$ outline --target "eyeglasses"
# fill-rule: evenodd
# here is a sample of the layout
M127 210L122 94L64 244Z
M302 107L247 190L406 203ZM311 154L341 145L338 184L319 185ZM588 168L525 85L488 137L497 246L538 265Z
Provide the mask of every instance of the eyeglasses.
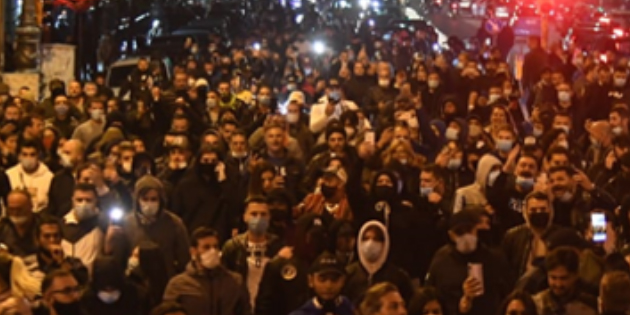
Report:
M52 294L60 294L68 296L81 293L82 289L82 287L80 286L76 286L74 287L67 287L60 290L52 291Z

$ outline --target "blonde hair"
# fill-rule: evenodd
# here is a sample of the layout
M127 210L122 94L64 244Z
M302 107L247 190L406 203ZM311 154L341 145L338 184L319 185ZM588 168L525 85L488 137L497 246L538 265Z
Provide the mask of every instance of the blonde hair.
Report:
M30 274L26 266L21 258L14 255L12 258L10 274L10 284L12 295L16 297L23 298L33 301L41 292L41 282Z
M409 158L409 165L420 168L424 162L422 156L415 153L410 143L407 141L396 139L394 139L386 150L382 153L381 157L384 165L388 165L392 162L394 153L398 147L402 146L405 150Z
M393 292L399 292L398 288L394 284L387 282L383 282L375 285L369 288L366 293L360 305L360 315L371 315L378 314L383 304L381 300L383 296Z

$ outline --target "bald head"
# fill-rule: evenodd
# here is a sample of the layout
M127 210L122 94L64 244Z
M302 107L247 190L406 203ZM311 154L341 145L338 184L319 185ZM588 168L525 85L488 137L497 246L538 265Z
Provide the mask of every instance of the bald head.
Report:
M61 150L61 153L67 156L73 167L75 167L83 162L84 152L84 145L80 140L72 139L65 142Z
M12 190L7 196L7 204L6 209L7 215L14 225L21 225L26 224L30 221L33 215L33 205L31 197L29 193L25 190Z
M597 141L606 147L610 145L613 136L611 124L607 121L601 120L591 123L588 127L588 131L591 135L592 139Z

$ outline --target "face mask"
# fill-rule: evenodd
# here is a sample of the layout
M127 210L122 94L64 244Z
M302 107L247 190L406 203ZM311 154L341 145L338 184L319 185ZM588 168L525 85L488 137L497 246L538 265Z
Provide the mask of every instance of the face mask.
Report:
M216 166L218 166L214 163L211 163L207 164L199 164L199 169L201 173L205 176L210 177L208 178L212 179L216 178Z
M52 306L55 311L57 314L70 315L79 315L83 314L80 302L76 301L77 302L67 303L54 302L53 306Z
M377 200L391 200L394 196L396 192L395 191L394 187L388 186L376 186L375 189L374 194Z
M488 103L493 103L500 99L500 95L498 94L490 94L488 97Z
M35 170L35 169L37 166L37 159L32 157L25 157L27 158L22 158L20 159L20 163L22 166L24 170L29 171Z
M533 188L534 184L534 178L523 177L521 176L517 176L516 179L516 185L518 185L520 187L525 190L530 190Z
M511 150L513 145L513 141L511 140L499 139L501 140L497 140L496 145L496 149L502 152L506 153L510 151Z
M417 117L412 117L407 120L407 125L411 128L415 129L419 127L419 125Z
M489 186L493 186L496 180L497 179L501 172L500 170L496 170L489 173L488 178L487 185Z
M337 187L325 185L322 185L320 189L321 192L324 197L324 198L329 199L335 196L335 195L337 191Z
M94 109L90 111L91 118L98 121L102 120L102 119L104 115L104 111L101 109Z
M550 218L550 214L546 212L536 212L538 213L533 213L529 215L529 222L532 227L537 228L545 228L548 226Z
M213 248L209 250L200 255L200 262L203 267L207 269L213 269L220 265L221 253L220 251L214 248Z
M232 157L239 159L241 159L247 157L248 153L246 152L242 152L238 153L236 152L231 152Z
M568 190L564 191L566 192L558 199L562 202L568 203L569 202L573 199L573 194Z
M121 166L122 166L122 170L126 173L131 173L132 169L132 162L123 162Z
M341 98L341 94L340 92L335 90L336 91L330 91L332 92L328 93L328 98L331 102L335 103L339 102Z
M434 89L436 89L439 85L439 81L437 80L428 80L428 81L427 85L428 83L429 88Z
M221 97L221 101L224 103L226 103L230 101L232 97L231 94L222 94Z
M624 78L616 78L615 80L614 78L614 83L616 87L624 87L626 84L626 79Z
M256 235L260 235L265 234L269 226L269 220L265 218L259 217L253 217L248 221L248 225L249 231Z
M472 234L464 234L464 235L456 237L455 241L456 249L459 252L463 254L469 254L475 251L477 247L477 236Z
M22 225L28 222L29 218L30 217L24 216L9 216L10 221L15 225Z
M66 168L72 168L73 166L73 162L72 164L71 157L67 154L61 153L57 154L59 155L61 165Z
M288 84L287 86L287 90L290 91L295 91L297 88L298 87L294 84Z
M557 146L562 147L566 149L570 148L569 147L569 142L566 140L562 140L557 143Z
M543 129L539 128L534 128L533 131L533 136L537 138L541 137L543 134Z
M460 159L451 159L448 161L447 168L450 170L456 170L460 168L462 163L462 160Z
M135 257L130 257L128 260L128 266L127 264L128 269L134 269L139 267L139 259Z
M66 115L69 109L70 108L66 105L58 105L54 107L55 111L58 115Z
M121 294L122 293L118 290L114 291L100 291L97 293L98 297L103 303L108 304L112 304L116 302L120 299Z
M456 128L448 127L445 134L446 139L450 141L454 141L458 140L459 130L455 129Z
M297 123L299 120L299 114L297 113L289 113L286 115L287 121L288 123L293 124Z
M571 98L570 92L565 91L561 91L559 92L558 93L558 100L561 102L568 102L572 99Z
M612 127L612 131L614 135L621 135L623 132L623 128L621 126L617 126L613 128Z
M477 137L481 135L482 133L482 129L480 126L476 125L470 125L469 128L469 135L472 137Z
M346 134L346 135L348 138L352 138L355 134L355 129L352 127L344 127Z
M269 106L271 102L271 98L268 96L260 96L259 95L258 100L260 104L265 106Z
M361 253L367 261L372 262L373 262L377 261L379 257L380 257L383 250L383 243L372 240L368 240L366 241L361 243L360 249Z
M143 215L147 217L155 217L157 214L159 210L159 202L153 202L151 201L147 202L140 200L139 202L140 210Z
M215 108L217 104L217 103L216 99L207 99L206 102L206 106L210 109Z
M78 204L74 207L76 218L80 221L90 218L96 214L94 208L95 208L92 204L85 202L83 203Z
M433 187L420 187L420 195L424 197L426 197L433 192Z
M569 126L563 125L557 125L559 126L555 126L554 129L558 130L562 130L566 133L568 134L570 130Z
M378 82L379 86L383 88L385 88L389 87L390 84L390 80L388 79L379 79Z

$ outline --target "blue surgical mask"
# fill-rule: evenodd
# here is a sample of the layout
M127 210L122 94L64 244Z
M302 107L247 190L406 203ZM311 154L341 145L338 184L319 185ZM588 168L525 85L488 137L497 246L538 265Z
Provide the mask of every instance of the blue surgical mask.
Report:
M328 97L330 101L335 102L336 102L340 101L341 97L341 93L339 91L335 90L334 90L329 93L328 92Z
M98 297L103 303L108 304L112 304L116 302L120 299L121 295L121 291L117 290L115 291L99 291L97 294Z
M447 168L450 170L456 170L460 168L462 163L462 161L461 159L457 159L453 158L448 161Z
M517 185L525 190L530 190L533 188L534 184L534 179L533 177L527 178L528 177L517 176L516 179L516 185Z
M248 225L249 231L257 235L261 235L267 232L267 230L269 226L269 219L260 217L253 217L248 221Z
M433 192L433 187L420 187L420 195L424 197L426 197L427 196Z
M513 145L513 141L511 140L499 139L501 140L497 140L496 145L496 149L500 151L505 153L510 151L512 149Z

